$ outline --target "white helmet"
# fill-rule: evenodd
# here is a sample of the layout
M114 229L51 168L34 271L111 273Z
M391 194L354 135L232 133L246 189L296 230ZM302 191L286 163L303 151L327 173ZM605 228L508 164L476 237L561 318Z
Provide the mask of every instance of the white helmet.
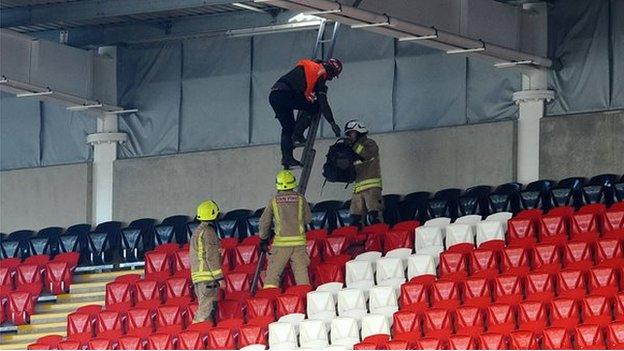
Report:
M368 133L368 131L366 127L363 122L354 119L347 122L345 126L345 134L351 131L355 131L359 133L364 134Z

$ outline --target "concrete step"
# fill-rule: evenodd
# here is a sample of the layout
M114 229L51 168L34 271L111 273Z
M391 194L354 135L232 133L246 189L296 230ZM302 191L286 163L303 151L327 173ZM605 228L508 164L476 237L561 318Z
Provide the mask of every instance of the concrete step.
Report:
M44 313L35 314L30 317L31 321L31 325L47 324L50 323L66 322L67 316L74 311L64 311L66 312Z
M97 300L99 301L87 302L71 302L51 303L47 303L37 304L36 309L36 313L41 313L52 312L50 313L59 312L74 312L78 308L87 305L91 304L95 304L104 305L104 300Z
M50 323L29 325L25 325L17 326L18 334L27 334L40 333L53 334L64 335L66 332L67 322L57 322L55 323Z
M17 334L3 335L2 338L2 344L9 343L26 343L31 344L39 338L50 334L51 333L42 333ZM64 336L67 334L63 333L58 334Z
M93 273L75 274L73 277L73 282L76 283L102 282L110 282L119 276L130 274L138 274L143 275L145 270L141 269L131 270L126 270L109 272L97 273Z
M106 286L105 288L106 284L110 281L104 281L102 282L80 283L76 284L72 284L70 287L70 293L73 294L93 292L105 292Z
M56 296L56 302L61 304L67 303L82 302L83 304L87 304L96 303L105 299L105 291L99 291L97 292L73 293L64 294Z
M26 350L28 345L31 344L30 342L26 343L11 343L1 342L0 345L0 350Z

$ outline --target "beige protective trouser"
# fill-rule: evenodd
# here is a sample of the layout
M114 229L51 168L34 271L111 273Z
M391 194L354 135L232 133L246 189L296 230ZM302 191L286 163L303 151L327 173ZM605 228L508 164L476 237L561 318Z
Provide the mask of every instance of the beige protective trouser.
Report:
M309 284L308 268L310 261L310 259L305 246L283 247L279 247L273 246L269 255L267 274L264 284L264 288L279 287L281 276L288 262L290 261L297 285L302 285Z
M382 189L378 187L374 187L376 188L371 188L352 195L352 199L350 207L350 214L355 215L365 216L368 212L375 211L379 211L379 219L383 222L382 216L384 208L382 193Z
M194 283L194 290L198 300L198 308L193 321L195 323L212 320L212 315L215 303L218 298L218 284L214 282L203 282L199 283Z

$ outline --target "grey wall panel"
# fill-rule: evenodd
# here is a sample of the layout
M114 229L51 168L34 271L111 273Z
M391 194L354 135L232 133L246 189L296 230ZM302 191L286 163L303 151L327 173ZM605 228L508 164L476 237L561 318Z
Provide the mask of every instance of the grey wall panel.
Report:
M162 218L177 213L185 213L192 215L198 203L207 198L215 199L224 211L242 207L254 209L265 205L268 198L274 191L274 175L279 169L279 146L271 145L135 159L119 160L115 162L114 181L114 219L126 221L142 217ZM496 123L435 129L423 131L377 134L371 136L380 145L384 193L407 193L420 190L434 191L446 187L467 187L478 184L500 184L514 179L514 148L515 122L506 121ZM332 140L322 140L317 145L317 157L308 188L308 200L314 202L329 199L348 199L351 195L351 186L346 190L342 184L327 184L321 193L322 180L321 171L323 157Z
M269 103L268 99L271 87L279 78L293 68L299 59L311 57L316 37L316 32L312 31L296 32L253 37L252 87L252 103L251 107L252 123L252 131L251 140L252 144L278 143L281 128Z
M180 151L192 151L244 145L248 144L249 131L250 105L251 38L229 39L196 39L183 42L182 111L180 121Z
M73 224L89 222L90 214L90 172L88 163L70 165L7 171L0 172L0 231L7 232L22 229L31 229L36 230L51 226L67 227Z
M470 37L514 49L518 49L520 44L520 38L521 8L500 2L489 0L461 0L462 6L462 29L461 34Z
M440 29L456 33L460 33L461 19L461 1L455 0L386 0L382 1L376 0L363 0L358 8L360 8L379 13L386 13L394 17L428 26L435 26Z
M624 132L624 111L602 112L574 115L548 117L541 120L540 141L540 178L555 179L561 179L574 176L590 176L605 173L611 173L624 174Z
M353 29L343 26L339 31L333 56L343 60L344 66L341 76L328 83L330 102L337 121L344 123L350 119L357 118L364 121L371 132L385 132L393 130L392 115L392 96L394 80L394 42L391 38L368 32ZM334 136L330 128L324 128L324 136L330 137Z
M18 168L35 167L40 165L40 137L41 127L40 104L38 99L34 98L18 98L12 95L0 91L0 169L4 170Z
M613 56L612 65L613 63L612 78L611 108L624 108L624 0L611 0L611 6L612 40Z
M468 123L472 123L518 117L518 108L512 100L513 92L522 90L521 74L515 70L493 68L492 62L475 59L468 59L467 90L467 107L466 112Z
M32 41L26 36L16 35L12 32L2 30L0 33L0 63L0 74L10 79L16 80L24 82L28 82L30 78L30 67L29 65L31 53Z
M82 113L67 111L65 106L49 102L41 103L42 109L42 166L70 163L85 162L91 159L92 147L86 143L87 134L96 133L96 117Z
M122 157L130 157L174 153L178 151L178 136L181 90L181 43L169 43L157 46L130 48L120 48L118 60L118 92L120 105L139 109L139 113L127 114L120 118L119 125L120 130L128 133L129 140L121 146L118 154Z
M448 55L440 51L411 43L399 43L397 47L395 89L394 96L395 126L396 130L422 129L453 125L465 124L466 88L466 58Z
M549 87L557 92L556 100L547 107L547 114L552 115L607 109L609 105L610 90L609 85L609 58L608 54L609 36L609 0L586 1L582 0L557 1L554 7L549 10L549 46L550 55L555 61L556 65L554 70L549 71Z

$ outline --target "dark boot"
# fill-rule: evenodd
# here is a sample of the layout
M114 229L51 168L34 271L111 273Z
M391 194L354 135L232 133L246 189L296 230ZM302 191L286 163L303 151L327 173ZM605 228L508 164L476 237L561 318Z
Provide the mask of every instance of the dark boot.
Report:
M376 224L381 223L381 220L378 211L369 211L368 214L368 220L369 224Z
M302 163L291 156L287 156L282 158L282 164L284 168L284 169L288 170L294 168L303 167Z
M350 215L351 221L351 226L354 226L358 228L358 231L362 229L362 216L360 215L352 215L354 214Z
M300 112L297 119L293 134L293 141L296 143L300 143L302 144L306 142L306 139L304 135L305 130L309 128L310 124L311 124L312 118L310 114L306 112Z

